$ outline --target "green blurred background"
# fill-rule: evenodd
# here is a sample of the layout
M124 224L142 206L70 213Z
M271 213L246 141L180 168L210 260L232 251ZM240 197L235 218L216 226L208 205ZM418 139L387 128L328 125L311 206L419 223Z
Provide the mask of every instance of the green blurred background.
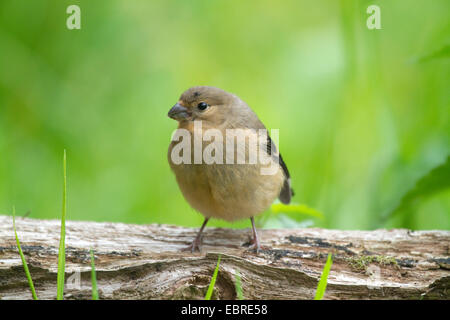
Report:
M323 212L324 219L311 219L314 226L345 229L370 229L378 227L403 227L415 229L450 229L450 189L445 187L382 222L381 217L389 213L422 176L445 161L450 152L450 49L450 0L345 1L251 0L132 1L2 0L0 4L0 214L10 214L14 203L20 216L27 212L34 218L59 218L61 210L63 149L68 149L68 219L141 223L166 223L197 227L203 219L183 199L166 159L168 144L176 123L167 117L167 112L184 90L193 85L213 85L237 94L255 110L267 127L280 129L280 149L291 172L296 201ZM375 3L381 7L381 30L368 30L366 7ZM72 3L81 7L81 30L68 30L66 9ZM211 225L233 227L249 227L248 221L231 224L214 220ZM273 218L265 227L284 226Z

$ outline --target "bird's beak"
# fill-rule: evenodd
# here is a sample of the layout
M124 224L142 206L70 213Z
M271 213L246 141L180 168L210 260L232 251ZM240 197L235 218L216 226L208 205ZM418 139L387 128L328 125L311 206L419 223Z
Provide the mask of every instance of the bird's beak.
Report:
M186 118L190 117L190 114L186 108L178 103L177 103L169 110L168 115L171 118L178 121L188 119Z

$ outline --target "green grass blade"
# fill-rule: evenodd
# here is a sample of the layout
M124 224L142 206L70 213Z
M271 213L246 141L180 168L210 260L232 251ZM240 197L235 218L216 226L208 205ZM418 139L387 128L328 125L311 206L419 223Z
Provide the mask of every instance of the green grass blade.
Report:
M241 278L239 272L237 272L235 278L235 285L237 297L239 300L243 300L244 299L243 294L242 286L241 282Z
M61 228L60 243L59 247L58 262L57 285L57 300L62 300L64 293L65 269L65 223L67 206L66 205L67 188L66 167L66 150L64 150L63 167L63 202L62 207Z
M15 237L19 253L19 254L21 258L25 273L28 280L29 286L34 300L38 300L38 298L36 294L33 282L26 262L25 257L21 248L19 239L17 234L15 222L15 207L13 207L13 227L15 235Z
M210 300L213 292L214 287L218 273L220 261L221 259L221 255L219 255L216 267L214 271L213 276L209 285L207 292L205 296L205 300Z
M96 275L94 257L93 251L94 250L90 249L91 263L91 274L92 292L92 300L99 300L99 296L98 293Z
M327 280L332 264L332 255L328 254L327 260L322 273L320 281L319 281L316 293L314 300L322 300L323 297L325 293L327 284Z
M435 167L419 179L418 179L416 183L400 200L396 207L383 216L376 227L384 225L388 219L398 214L403 211L404 212L411 208L412 208L425 199L445 190L450 190L450 156L448 156L445 162Z
M431 60L440 59L448 59L450 56L450 44L445 44L445 45L438 49L434 51L427 54L421 56L417 58L413 58L411 62L419 62L419 63L423 62L427 62Z
M300 215L305 215L310 216L324 220L324 216L323 213L313 208L311 208L304 204L291 204L287 205L282 203L275 203L271 205L271 211L274 213L279 213L292 214L292 217L295 218Z

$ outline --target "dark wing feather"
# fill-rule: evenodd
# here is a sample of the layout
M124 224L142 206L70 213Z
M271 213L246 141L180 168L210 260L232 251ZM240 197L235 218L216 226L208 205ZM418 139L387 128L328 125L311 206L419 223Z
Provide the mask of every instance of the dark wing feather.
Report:
M269 135L267 135L267 151L270 156L271 154L275 161L279 163L285 175L285 178L283 186L280 192L279 198L281 202L285 204L289 204L292 196L294 195L294 191L291 187L291 183L290 176L288 169L280 153L277 154L277 150L275 145ZM273 149L273 154L272 151L272 147Z
M291 185L290 175L286 165L283 160L280 153L277 154L275 145L270 137L267 132L267 150L268 154L272 156L276 162L278 162L283 170L285 177L284 183L279 195L280 201L285 204L289 204L292 196L294 195L294 191L292 190ZM243 108L237 110L245 111L245 114L237 118L244 120L240 123L240 127L253 129L255 130L262 129L267 130L265 127L253 111L244 103ZM273 147L274 152L272 155L272 148Z

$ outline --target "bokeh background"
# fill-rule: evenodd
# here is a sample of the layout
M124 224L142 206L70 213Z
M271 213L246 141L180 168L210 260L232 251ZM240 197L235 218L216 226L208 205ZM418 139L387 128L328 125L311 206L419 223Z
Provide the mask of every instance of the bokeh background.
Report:
M345 229L371 229L379 227L402 227L416 229L450 229L450 188L438 188L407 209L389 214L421 177L446 161L450 151L450 4L448 0L345 1L191 0L78 1L74 0L1 0L0 5L0 214L10 214L14 204L19 214L37 218L59 218L61 213L63 149L68 149L68 219L141 223L166 223L198 227L203 219L183 199L166 159L168 144L176 123L167 117L167 112L184 90L193 85L213 85L237 94L255 110L267 127L280 129L280 150L291 172L296 202L322 212L323 220L298 214L298 222L308 218L314 226ZM67 30L66 7L75 3L81 7L81 30ZM381 7L381 30L368 30L366 7L375 3ZM211 225L231 227L249 227L248 221L231 224L214 220ZM275 217L265 227L283 226L283 219Z

